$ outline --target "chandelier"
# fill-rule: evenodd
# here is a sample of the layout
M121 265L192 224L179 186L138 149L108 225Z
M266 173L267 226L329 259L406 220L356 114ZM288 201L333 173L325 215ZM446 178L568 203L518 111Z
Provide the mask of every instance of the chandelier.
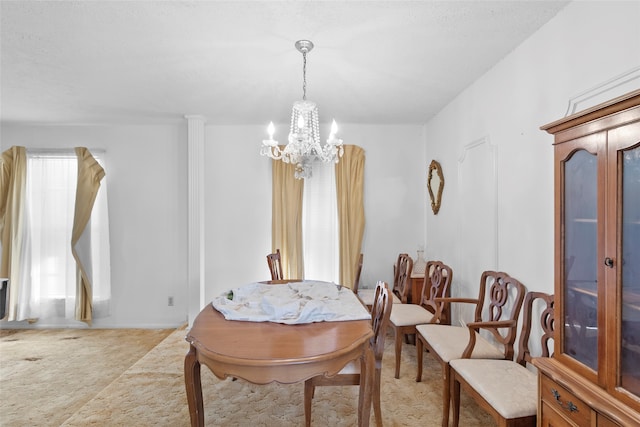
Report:
M296 164L295 178L300 179L312 177L312 161L317 160L338 163L339 159L343 154L343 140L336 138L337 128L335 120L333 120L329 137L324 145L320 144L318 109L315 103L306 99L306 55L315 47L310 40L300 40L295 43L296 49L303 54L303 96L301 101L297 101L293 103L288 142L284 149L278 145L278 141L273 139L275 129L273 122L269 123L267 130L269 137L268 141L264 139L260 154L276 160L281 160L286 163Z

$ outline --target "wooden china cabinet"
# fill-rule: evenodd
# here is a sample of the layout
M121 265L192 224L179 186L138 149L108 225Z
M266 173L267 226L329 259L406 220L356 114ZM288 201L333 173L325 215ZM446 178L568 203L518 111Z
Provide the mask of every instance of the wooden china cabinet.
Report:
M640 426L640 89L597 106L541 127L554 136L555 202L555 349L553 358L535 359L539 374L538 426Z

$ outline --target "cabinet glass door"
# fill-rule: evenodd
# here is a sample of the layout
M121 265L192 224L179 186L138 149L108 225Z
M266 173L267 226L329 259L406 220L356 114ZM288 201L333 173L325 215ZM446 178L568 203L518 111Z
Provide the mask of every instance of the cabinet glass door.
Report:
M597 315L598 305L597 282L598 229L597 206L597 156L585 150L577 150L564 164L564 282L564 332L563 353L575 359L594 370L598 368L598 332Z
M621 357L620 366L622 387L640 397L640 146L621 152L622 162L622 235L621 241L622 257L621 273L622 281L621 286L622 290Z

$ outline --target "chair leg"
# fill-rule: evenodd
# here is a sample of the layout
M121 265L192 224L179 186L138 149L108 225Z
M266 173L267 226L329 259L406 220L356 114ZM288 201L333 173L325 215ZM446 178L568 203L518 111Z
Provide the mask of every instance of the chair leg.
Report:
M305 423L306 427L311 427L311 406L315 388L313 384L313 379L309 379L305 381L304 388L304 401Z
M402 339L404 335L399 329L394 329L395 333L395 378L399 380L400 367L402 347Z
M449 416L450 404L450 366L447 361L447 363L443 363L443 401L442 424L443 427L448 427Z
M459 382L455 379L455 374L453 374L451 380L451 388L452 396L451 396L453 416L453 427L459 427L460 400L460 391L461 387Z
M381 369L376 368L375 372L375 376L373 388L373 405L376 423L376 427L382 427L383 423L382 421L381 404Z
M423 343L421 339L419 334L416 334L416 340L417 362L417 369L416 382L421 382L422 377L422 373L423 351Z

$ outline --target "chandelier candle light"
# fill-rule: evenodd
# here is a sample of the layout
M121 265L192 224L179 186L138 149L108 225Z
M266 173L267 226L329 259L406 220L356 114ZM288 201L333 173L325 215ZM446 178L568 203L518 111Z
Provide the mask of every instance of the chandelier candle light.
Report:
M268 141L264 139L260 154L283 162L296 164L295 178L299 179L312 177L312 161L317 160L338 163L339 159L343 154L343 140L336 138L337 126L335 120L333 120L329 137L324 145L320 144L318 109L315 103L306 99L306 56L314 47L313 42L306 40L300 40L295 43L295 48L303 54L303 101L297 101L293 104L288 144L282 149L273 138L275 131L274 122L269 123L267 130L269 137Z

